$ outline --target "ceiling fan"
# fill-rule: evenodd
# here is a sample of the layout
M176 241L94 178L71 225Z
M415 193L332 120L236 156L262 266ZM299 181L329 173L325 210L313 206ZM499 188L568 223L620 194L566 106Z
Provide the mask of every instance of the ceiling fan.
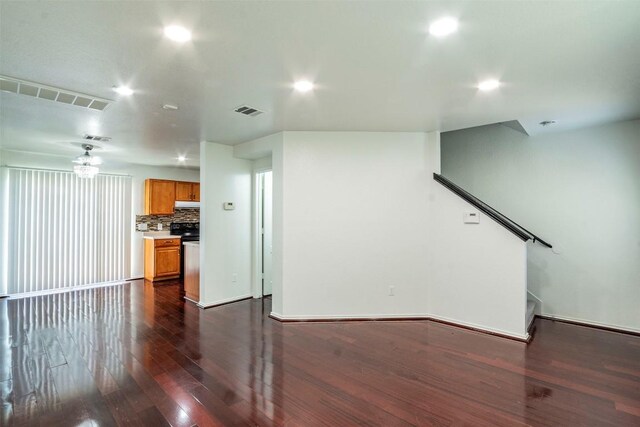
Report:
M97 166L102 164L102 160L99 156L91 156L90 151L93 150L94 146L90 144L83 144L82 147L86 152L82 155L78 156L73 162L77 164L74 167L74 171L76 175L80 178L94 178L98 174L99 170Z

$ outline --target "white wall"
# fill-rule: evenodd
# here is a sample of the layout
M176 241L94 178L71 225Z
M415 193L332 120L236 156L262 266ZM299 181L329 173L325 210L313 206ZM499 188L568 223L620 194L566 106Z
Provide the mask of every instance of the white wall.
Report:
M210 142L201 142L200 150L201 200L201 223L200 254L201 258L200 283L200 306L209 306L231 301L251 295L252 249L252 184L253 162L233 157L233 147ZM223 202L235 202L235 210L229 211L223 210Z
M526 275L526 245L508 231L485 218L479 226L462 224L463 213L469 206L433 180L432 173L439 171L439 138L437 133L293 132L284 132L282 142L273 146L274 196L274 316L287 319L419 316L432 316L524 338ZM389 296L389 286L394 286L394 296Z
M138 278L143 276L143 243L142 232L135 232L135 214L144 214L144 179L151 178L190 181L199 181L199 171L191 169L172 167L163 167L129 164L106 161L100 168L101 172L106 173L132 175L132 210L131 227L132 231L131 242L131 270L130 277ZM3 166L9 166L61 170L73 170L72 159L66 157L4 150L0 150Z
M430 280L427 311L432 317L482 329L489 325L492 331L524 338L527 282L527 244L497 223L480 212L480 224L462 224L463 212L478 212L474 208L439 184L434 189L430 217L432 228L431 240L434 244L429 264Z
M284 250L283 315L290 317L374 317L386 315L418 315L424 312L427 285L428 225L425 215L428 210L427 195L430 171L425 162L426 134L418 133L285 132L284 136L283 233ZM395 297L388 296L390 286L395 286Z
M553 244L562 253L558 254L538 245L529 248L529 289L542 300L542 314L632 330L640 331L640 189L640 119L579 130L528 137L503 126L496 125L444 133L442 146L444 175Z

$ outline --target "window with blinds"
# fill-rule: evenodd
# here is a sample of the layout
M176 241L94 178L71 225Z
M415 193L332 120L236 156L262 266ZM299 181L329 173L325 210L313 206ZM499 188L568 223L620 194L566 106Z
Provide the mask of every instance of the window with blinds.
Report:
M7 203L4 235L5 239L5 288L8 294L18 294L51 290L126 279L130 272L131 189L131 177L125 176L99 175L92 179L80 179L75 174L68 172L8 168L5 172L5 199Z

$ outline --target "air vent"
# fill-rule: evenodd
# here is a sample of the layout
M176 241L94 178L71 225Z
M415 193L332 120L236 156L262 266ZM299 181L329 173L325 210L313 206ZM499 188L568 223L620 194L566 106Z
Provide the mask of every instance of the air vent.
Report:
M112 138L110 137L93 135L85 134L83 137L84 140L102 142L107 142L111 140Z
M14 78L0 75L0 90L3 91L62 103L95 110L102 111L113 101L106 99L90 95L75 92L64 89L58 88Z
M242 106L236 108L234 111L241 114L248 116L254 117L264 113L264 111L262 111L256 108L246 105L242 105Z

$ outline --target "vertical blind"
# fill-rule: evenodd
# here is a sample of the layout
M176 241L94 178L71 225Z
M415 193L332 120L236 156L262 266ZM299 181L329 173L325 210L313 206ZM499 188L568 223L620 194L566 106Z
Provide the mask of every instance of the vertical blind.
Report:
M68 172L22 169L9 169L7 174L8 228L5 235L7 239L7 290L9 294L17 294L66 288L82 285L121 280L130 276L131 179L127 176L99 175L92 179L80 179L75 174Z

